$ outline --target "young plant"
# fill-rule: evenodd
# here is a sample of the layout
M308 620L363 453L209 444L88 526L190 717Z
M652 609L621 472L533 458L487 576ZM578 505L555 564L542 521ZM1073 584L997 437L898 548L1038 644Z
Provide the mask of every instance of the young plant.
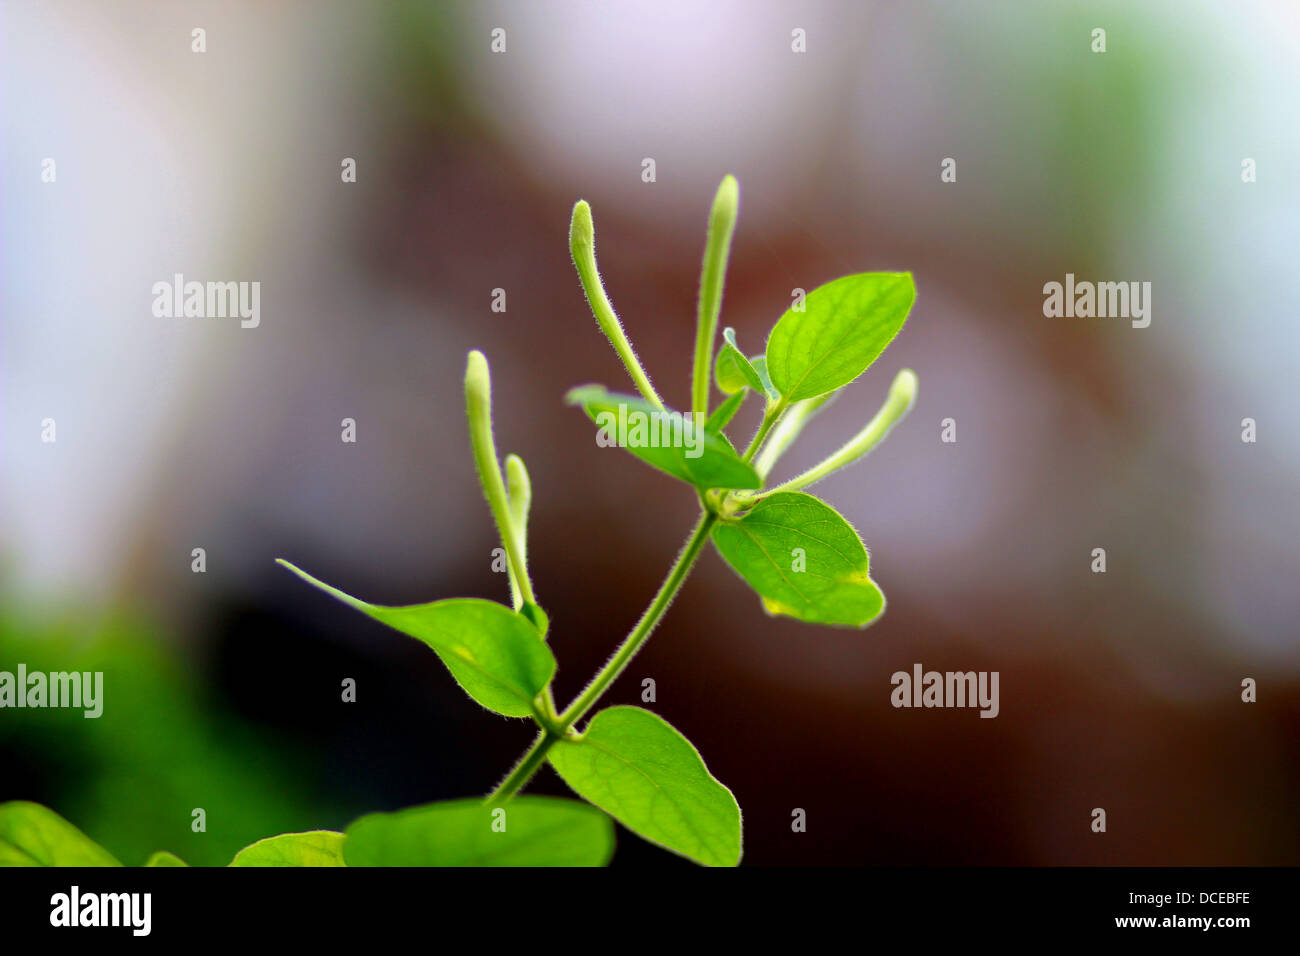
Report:
M581 200L573 209L569 246L592 314L624 363L640 397L584 385L566 396L633 455L693 488L701 512L683 548L640 620L582 692L561 710L551 690L557 665L547 640L550 623L533 589L527 563L527 522L533 496L524 462L511 454L502 468L493 439L490 378L487 360L477 350L468 353L465 392L473 461L506 555L512 606L477 598L457 598L393 608L360 601L282 560L282 565L334 598L432 647L460 686L482 706L506 717L531 718L538 730L531 746L487 798L451 801L363 817L341 834L324 831L271 837L241 851L231 865L603 865L614 851L611 817L642 837L703 865L735 866L742 854L741 812L732 792L712 776L696 749L677 729L651 711L631 706L595 707L648 640L708 543L750 585L768 613L831 626L864 627L884 613L885 598L869 574L869 554L849 521L804 489L869 453L912 406L918 382L910 369L898 372L882 407L861 431L825 460L793 478L769 485L771 470L817 411L870 366L903 326L916 295L908 273L863 273L842 277L815 289L778 319L762 355L746 356L730 327L714 360L725 270L739 203L738 183L729 175L721 183L712 206L703 263L689 415L668 410L640 363L604 290L596 267L591 209ZM49 846L72 840L67 822L34 804L0 805L0 863L19 820L30 829L42 818L50 828ZM547 762L584 802L519 794ZM725 430L749 397L763 404L761 423L741 452ZM710 378L726 398L710 410ZM149 865L185 865L174 857L156 854Z

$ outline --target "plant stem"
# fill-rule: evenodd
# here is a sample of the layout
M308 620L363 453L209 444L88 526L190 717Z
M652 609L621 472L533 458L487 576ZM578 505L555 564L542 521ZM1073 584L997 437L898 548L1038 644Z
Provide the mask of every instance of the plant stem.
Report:
M594 226L589 205L580 199L573 208L570 233L570 251L586 297L599 326L613 346L643 397L658 409L663 409L664 405L634 351L605 291L599 275L594 250Z
M684 583L704 547L717 516L709 511L701 514L691 535L650 604L633 630L623 641L610 659L581 693L558 718L554 727L544 729L507 777L487 798L488 802L507 800L520 790L541 767L551 747L585 716L622 672L648 639Z
M550 748L558 738L550 730L544 729L520 759L510 773L486 799L486 803L502 802L511 798L523 787L540 768Z
M766 408L759 428L742 456L744 461L750 462L758 451L772 428L789 407L785 399L781 398Z
M755 469L761 478L765 479L775 464L799 435L810 418L832 397L833 393L815 398L797 401L792 404L789 412L770 435L768 441L754 461Z
M702 550L717 516L709 511L701 515L691 535L652 601L635 627L608 662L579 696L560 716L560 724L566 730L585 715L614 680L618 677L651 634L685 581Z

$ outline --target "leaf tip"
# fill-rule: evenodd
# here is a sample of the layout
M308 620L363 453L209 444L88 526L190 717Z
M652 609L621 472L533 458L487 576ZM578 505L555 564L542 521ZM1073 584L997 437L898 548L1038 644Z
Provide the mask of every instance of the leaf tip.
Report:
M790 605L768 597L760 595L760 599L765 612L770 616L775 617L783 616L799 618L798 610Z

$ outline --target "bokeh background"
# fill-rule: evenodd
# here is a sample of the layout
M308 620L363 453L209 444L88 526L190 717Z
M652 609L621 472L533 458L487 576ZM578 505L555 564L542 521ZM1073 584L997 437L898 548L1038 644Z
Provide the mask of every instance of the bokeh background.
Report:
M560 663L557 697L574 695L641 613L694 519L692 494L623 453L596 447L589 422L560 399L576 383L627 384L579 293L565 241L572 202L591 201L606 284L650 372L672 405L687 405L698 267L709 200L725 172L739 176L743 200L722 318L755 353L792 294L851 271L912 270L920 293L908 325L875 366L814 424L781 467L788 475L826 454L873 413L899 367L917 370L921 395L911 415L870 458L819 488L863 533L890 610L866 632L826 630L768 617L717 555L707 555L657 634L607 700L637 704L643 677L657 681L656 710L689 735L744 808L748 864L1292 864L1300 862L1300 588L1300 423L1295 412L1300 6L1276 3L313 2L4 2L1 41L3 260L0 668L104 670L106 712L0 711L0 796L46 802L132 864L165 847L196 863L224 864L242 844L279 831L342 826L361 813L488 791L531 739L527 726L485 713L457 690L428 649L332 602L272 563L282 556L358 596L393 605L464 594L506 600L505 576L491 572L494 530L473 476L460 397L465 351L479 347L493 363L498 443L528 461L535 487L530 562ZM1001 672L1001 715L890 707L890 673L924 667ZM153 317L150 286L174 275L262 282L262 323ZM1153 322L1043 318L1041 286L1065 276L1153 283ZM685 865L623 832L615 865ZM1108 573L1090 572L1092 548L1107 548ZM1107 809L1108 833L1091 833L1091 808ZM1258 680L1258 703L1240 702L1242 678ZM358 680L357 703L340 702L342 678ZM357 444L340 442L342 418L357 420ZM207 549L207 573L190 572L192 548ZM1258 442L1241 442L1242 418L1258 420ZM939 181L943 158L957 159L957 183ZM1107 30L1107 53L1090 52L1092 28ZM340 182L342 158L357 160L357 183ZM207 810L207 833L190 832L192 808ZM192 28L206 29L207 53L190 52ZM57 160L57 183L40 182L43 158ZM807 833L791 832L792 809L807 810ZM957 443L939 441L946 417L957 419ZM506 53L489 51L494 27L506 29ZM507 290L507 312L491 312L492 289ZM57 420L57 442L40 442L45 417ZM547 769L534 789L566 792Z

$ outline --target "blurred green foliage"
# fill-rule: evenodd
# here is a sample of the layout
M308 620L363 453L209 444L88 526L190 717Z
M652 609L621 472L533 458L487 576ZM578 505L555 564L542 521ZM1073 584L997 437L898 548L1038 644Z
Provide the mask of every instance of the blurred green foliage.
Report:
M0 670L14 671L21 662L31 671L103 671L103 707L100 718L86 718L82 709L0 709L0 801L23 798L47 804L128 865L141 865L155 850L169 850L194 865L226 865L240 848L274 833L345 825L349 816L344 808L324 806L296 787L295 765L302 757L259 738L256 729L229 713L138 616L19 612L9 603L0 606ZM194 809L204 809L206 832L192 830Z

